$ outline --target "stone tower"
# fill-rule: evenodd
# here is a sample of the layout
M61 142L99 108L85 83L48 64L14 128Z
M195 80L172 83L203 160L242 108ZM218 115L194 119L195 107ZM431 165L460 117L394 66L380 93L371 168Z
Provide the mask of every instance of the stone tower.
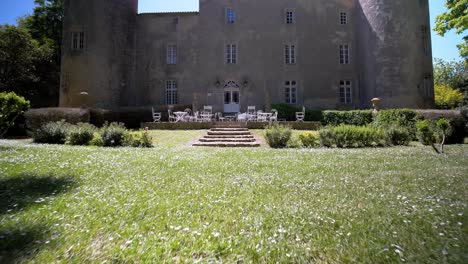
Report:
M359 35L360 83L362 89L361 102L370 102L370 98L377 97L382 98L383 107L410 107L419 108L430 107L434 95L433 91L432 60L430 27L429 10L428 0L359 0L358 10L357 31Z
M90 106L108 108L114 108L121 105L121 96L133 88L133 75L135 43L135 36L134 31L138 5L138 0L64 0L64 6L65 16L63 26L62 58L60 106L71 107Z

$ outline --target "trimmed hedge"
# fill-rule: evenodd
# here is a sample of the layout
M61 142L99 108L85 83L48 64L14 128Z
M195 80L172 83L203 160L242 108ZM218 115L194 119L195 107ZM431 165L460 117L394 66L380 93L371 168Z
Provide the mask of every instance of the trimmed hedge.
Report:
M386 145L386 138L384 133L382 130L368 126L341 125L336 127L329 127L319 130L320 138L320 145L327 147L350 148L384 146Z
M323 124L328 125L335 126L343 124L348 125L363 126L372 123L373 117L372 110L354 110L352 111L323 111Z
M142 123L149 122L153 122L152 115L152 111L151 107L124 107L117 109L113 110L105 109L90 109L91 116L90 121L93 125L100 127L104 125L106 121L109 122L114 122L123 123L128 128L139 128ZM162 116L162 121L168 121L168 106L158 106L154 108L155 112L161 112ZM172 108L173 111L183 111L188 108L190 109L193 107L190 105L174 105Z
M50 122L55 122L63 120L70 124L85 123L90 123L90 112L88 109L78 108L40 108L38 109L31 109L27 111L24 115L26 120L26 126L30 131L34 131L38 129L42 126Z
M281 103L278 104L273 104L272 103L271 108L277 110L278 112L278 118L280 119L284 119L287 121L296 121L296 112L301 112L303 107L299 107L292 105ZM318 110L306 109L305 117L304 120L307 121L317 121L322 122L323 118L322 110Z

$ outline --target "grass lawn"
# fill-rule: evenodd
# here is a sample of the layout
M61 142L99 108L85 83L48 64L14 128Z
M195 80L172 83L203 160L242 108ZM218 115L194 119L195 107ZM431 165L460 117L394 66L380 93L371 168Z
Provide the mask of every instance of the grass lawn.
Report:
M169 263L200 262L323 263L468 263L468 209L468 145L447 146L447 155L437 155L428 147L404 147L369 149L299 149L275 150L267 148L241 149L194 148L188 146L188 142L197 138L204 131L152 131L159 146L152 149L108 148L37 145L22 141L0 141L0 263L20 261L40 263L148 262Z

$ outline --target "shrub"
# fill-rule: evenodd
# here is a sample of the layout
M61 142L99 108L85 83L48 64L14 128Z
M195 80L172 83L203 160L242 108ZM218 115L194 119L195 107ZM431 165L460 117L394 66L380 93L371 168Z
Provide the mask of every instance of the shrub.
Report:
M424 145L430 145L434 144L435 140L434 133L430 123L428 120L421 120L416 123L417 132L417 136L420 142Z
M326 128L319 131L320 135L320 141L323 146L327 146L329 147L333 146L347 148L358 147L362 147L381 146L385 145L385 136L382 130L375 128L366 126L341 125L336 127L330 128Z
M43 125L38 129L33 132L33 139L35 143L59 144L64 144L66 141L68 133L71 125L63 121L59 121L57 122L50 122Z
M23 97L19 96L12 92L7 93L2 91L0 94L0 138L4 136L7 132L9 128L10 128L15 124L15 120L29 108L30 102Z
M335 144L335 135L332 127L326 127L319 130L319 137L320 145L326 147L333 147Z
M391 145L397 146L399 145L404 146L408 145L412 138L412 137L410 133L406 128L395 125L393 125L383 130L388 143Z
M323 111L323 124L328 125L335 126L343 124L349 125L362 126L369 124L372 122L373 115L371 110L356 110L352 111Z
M277 124L274 124L267 127L266 128L264 132L266 141L270 147L275 148L283 148L287 147L288 142L291 138L292 132L290 128L289 127Z
M287 148L301 148L303 146L301 141L300 140L297 135L292 134L286 145Z
M112 124L105 123L103 127L101 128L100 133L103 142L103 146L108 147L112 147L123 146L124 141L126 132L127 132L125 127L123 123L110 123Z
M153 147L152 142L152 138L147 131L136 131L134 132L130 132L125 135L124 144L125 146L136 147L149 148Z
M390 109L388 110L380 110L374 121L374 127L382 129L386 129L390 127L395 126L401 127L407 129L413 139L416 135L416 123L419 117L416 111L409 109Z
M460 111L454 110L416 110L419 115L430 121L435 122L440 119L443 118L448 120L450 125L449 133L447 134L446 143L449 144L462 144L466 135L467 127L466 128L467 123L466 112L464 112L464 107Z
M31 109L24 114L26 119L26 124L29 130L33 131L39 128L44 124L50 122L55 122L59 121L64 120L69 123L73 124L82 123L89 123L90 119L90 111L86 109L78 108L40 108L38 109Z
M96 127L90 124L86 123L79 123L75 126L71 126L68 136L68 143L72 145L88 145L89 143L93 138L94 134L96 130Z
M96 132L95 132L92 139L89 143L89 145L93 146L97 146L101 147L104 146L104 143L100 133Z
M322 122L323 120L323 111L321 110L314 110L306 109L305 116L305 121L315 121Z
M304 132L300 134L299 135L298 137L302 145L302 146L310 148L311 147L315 147L319 145L319 137L317 134L310 132Z
M294 113L298 112L302 111L302 110L295 106L287 104L281 103L277 104L272 104L271 108L274 109L276 109L278 112L278 118L282 119L286 119L288 121L295 121L296 119L296 114Z
M434 87L435 99L435 103L437 108L442 109L452 109L458 106L463 103L464 98L464 94L461 91L457 90L445 85L437 85Z

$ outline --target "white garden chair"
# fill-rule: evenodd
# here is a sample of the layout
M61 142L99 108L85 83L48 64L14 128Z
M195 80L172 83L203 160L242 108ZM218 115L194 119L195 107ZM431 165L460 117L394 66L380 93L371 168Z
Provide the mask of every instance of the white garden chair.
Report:
M171 122L175 122L177 121L177 117L174 115L173 115L171 110L169 108L168 113L168 121Z
M302 107L302 112L296 112L296 121L299 122L304 122L305 116L305 107Z
M155 112L154 107L152 107L152 112L153 122L159 122L157 123L161 122L161 118L162 116L161 112Z
M277 122L278 120L278 111L276 109L272 109L271 112L272 112L272 116L270 116L269 121L272 122Z

